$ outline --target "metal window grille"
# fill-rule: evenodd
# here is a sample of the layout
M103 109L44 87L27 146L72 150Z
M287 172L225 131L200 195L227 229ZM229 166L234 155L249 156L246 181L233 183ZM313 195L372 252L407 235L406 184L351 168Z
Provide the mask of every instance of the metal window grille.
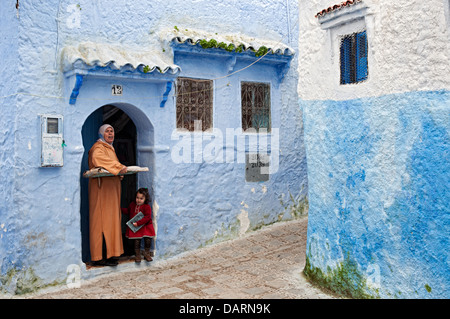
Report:
M356 33L342 37L340 45L340 66L341 70L340 83L345 84L358 83L367 80L368 76L367 45L367 38L366 31Z
M50 134L57 134L59 133L58 122L59 124L59 119L57 118L49 118L51 117L47 118L47 133Z
M213 96L213 80L205 80L185 78L177 78L177 85L176 110L177 124L177 128L184 128L190 131L199 130L205 131L206 130L212 128ZM201 123L201 129L199 126Z
M254 128L258 132L264 127L269 133L271 128L270 95L270 84L253 82L241 82L241 96L242 118L242 128L244 131L250 128Z

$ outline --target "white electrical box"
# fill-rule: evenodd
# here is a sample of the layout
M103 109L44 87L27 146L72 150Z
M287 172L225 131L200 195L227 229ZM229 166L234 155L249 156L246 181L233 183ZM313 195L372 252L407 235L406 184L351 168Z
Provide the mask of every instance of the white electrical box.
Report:
M41 115L41 167L59 167L63 166L63 150L65 145L63 137L63 116L59 115Z

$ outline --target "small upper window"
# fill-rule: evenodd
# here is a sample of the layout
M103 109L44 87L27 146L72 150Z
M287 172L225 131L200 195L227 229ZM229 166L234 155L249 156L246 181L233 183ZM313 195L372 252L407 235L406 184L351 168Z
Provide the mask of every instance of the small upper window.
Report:
M331 41L332 56L333 78L336 79L336 84L344 85L364 82L369 80L368 75L368 56L369 44L367 33L366 21L373 21L368 12L369 8L366 4L364 0L348 0L326 8L316 14L321 29L326 30Z
M59 120L58 118L49 118L51 117L47 118L47 133L50 134L58 134L59 132L58 124Z
M270 104L270 84L254 82L241 82L241 100L242 122L242 129L245 131L249 129L255 129L258 133L264 128L266 132L270 132L271 127Z
M212 128L213 102L213 80L206 80L186 78L178 78L177 81L176 116L177 122L177 128L183 128L189 131L205 131Z
M366 31L343 36L340 45L340 71L341 69L340 83L345 84L358 83L367 80L368 75L367 44L367 40Z

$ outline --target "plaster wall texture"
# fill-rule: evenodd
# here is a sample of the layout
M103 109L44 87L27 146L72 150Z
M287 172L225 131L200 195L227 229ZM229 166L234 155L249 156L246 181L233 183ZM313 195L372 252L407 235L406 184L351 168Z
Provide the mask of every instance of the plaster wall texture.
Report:
M137 2L107 1L35 1L20 2L19 10L6 6L1 15L0 28L12 32L2 33L2 69L9 81L0 84L2 100L1 151L5 166L14 169L7 174L1 169L1 188L0 291L10 293L22 293L50 284L64 284L70 264L80 265L84 276L91 276L81 260L80 205L80 172L83 153L82 127L89 115L103 105L111 104L125 111L135 124L138 132L137 143L138 165L150 167L150 173L139 175L139 186L151 187L159 210L157 214L158 236L156 245L158 258L165 258L212 243L236 237L245 232L276 221L295 218L296 214L307 211L307 187L302 118L298 111L297 70L291 66L281 80L275 65L261 63L227 78L229 70L220 59L178 58L182 70L180 76L211 78L225 77L214 81L214 127L225 133L227 128L240 128L240 80L266 81L272 84L272 128L279 129L279 167L266 183L249 183L245 182L245 163L174 163L171 151L182 138L175 131L175 100L172 93L164 107L159 107L167 82L142 80L142 74L138 77L119 75L109 68L110 77L90 75L84 77L78 98L74 105L69 104L69 97L75 85L75 76L66 77L62 69L62 48L88 41L113 45L131 51L151 51L169 63L174 57L169 42L164 37L164 30L179 28L203 30L210 33L243 35L281 43L296 49L298 40L296 20L298 9L295 1L141 1ZM64 115L64 167L40 167L40 114ZM111 84L123 84L124 92L122 97L111 96ZM238 59L234 71L250 64ZM203 146L207 145L211 136L194 133L203 139ZM272 147L276 137L273 133L268 135ZM297 63L295 54L291 65Z
M299 47L305 48L299 52L299 102L305 125L305 141L308 165L308 185L309 211L306 274L319 283L340 293L359 298L448 298L450 265L449 244L450 215L448 186L450 181L449 164L449 86L448 42L449 32L447 1L430 1L424 10L423 3L406 1L362 1L368 7L365 22L368 38L369 79L363 83L339 86L339 52L331 42L338 42L337 31L323 30L314 14L335 3L328 1L300 3Z
M8 46L0 45L0 54L2 58L0 62L0 71L5 80L0 81L0 95L6 96L1 100L2 110L2 115L0 118L0 147L2 151L0 155L1 170L0 171L0 193L3 197L0 201L0 256L8 256L10 252L8 242L13 238L10 231L14 229L11 224L7 223L7 216L13 209L13 199L14 179L10 177L14 172L14 140L15 130L14 119L16 111L15 106L20 96L13 95L18 83L18 79L15 66L19 63L18 52L18 23L15 14L15 9L13 6L0 12L0 20L5 22L0 37L2 43L9 43Z
M325 17L341 14L357 6L367 8L361 27L355 21L327 30L321 28L319 19L314 16L323 9L338 3L332 0L315 0L299 4L299 45L301 49L298 54L299 62L299 97L306 100L340 100L414 91L431 91L450 87L448 55L450 51L448 7L448 0L436 0L428 2L425 7L418 1L405 1L364 0L356 5L347 7L325 15ZM363 29L367 29L368 51L368 80L357 85L339 85L339 37ZM355 29L351 28L354 23Z

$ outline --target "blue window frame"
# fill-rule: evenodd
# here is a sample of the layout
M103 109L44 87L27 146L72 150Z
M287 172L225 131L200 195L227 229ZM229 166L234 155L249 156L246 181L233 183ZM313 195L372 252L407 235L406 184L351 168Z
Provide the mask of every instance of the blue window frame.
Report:
M341 41L340 50L340 64L341 72L340 83L345 84L358 83L367 80L368 76L367 43L367 38L366 31L344 36Z

